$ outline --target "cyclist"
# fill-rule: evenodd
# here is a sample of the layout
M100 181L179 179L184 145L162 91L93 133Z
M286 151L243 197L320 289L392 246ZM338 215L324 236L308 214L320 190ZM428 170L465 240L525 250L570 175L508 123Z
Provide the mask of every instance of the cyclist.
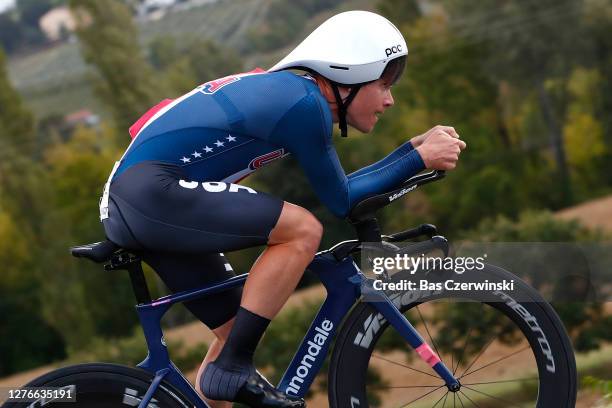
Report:
M273 160L290 154L298 160L318 197L336 216L345 217L353 205L361 199L390 189L425 168L453 169L465 144L451 126L437 126L405 143L383 159L352 174L345 175L332 144L332 123L338 123L343 137L347 135L347 124L364 133L370 132L381 114L394 104L390 88L402 74L408 50L403 36L391 22L375 13L351 10L328 19L269 71L258 70L211 81L173 101L167 100L150 110L129 130L134 139L111 173L101 201L101 218L109 240L140 253L143 259L151 265L173 292L189 289L233 276L233 270L221 252L266 244L266 248L253 265L243 290L235 289L204 300L189 301L186 306L216 334L199 371L196 385L213 407L230 407L229 401L238 401L254 407L304 407L303 399L286 395L272 386L253 367L253 353L266 328L289 297L318 248L323 229L320 223L308 210L235 182ZM308 71L301 76L288 71L290 67Z

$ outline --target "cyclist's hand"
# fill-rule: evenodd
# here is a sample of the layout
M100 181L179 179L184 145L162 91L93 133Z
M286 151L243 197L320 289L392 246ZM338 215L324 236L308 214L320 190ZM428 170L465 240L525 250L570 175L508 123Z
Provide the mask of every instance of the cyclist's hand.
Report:
M426 168L430 169L445 170L451 170L455 168L461 152L466 146L465 142L458 138L451 135L441 127L436 127L431 130L428 136L417 149L425 164Z
M412 138L410 141L413 147L416 148L420 146L429 136L442 132L447 134L452 137L459 139L460 137L454 128L455 127L441 125L437 125L423 134Z

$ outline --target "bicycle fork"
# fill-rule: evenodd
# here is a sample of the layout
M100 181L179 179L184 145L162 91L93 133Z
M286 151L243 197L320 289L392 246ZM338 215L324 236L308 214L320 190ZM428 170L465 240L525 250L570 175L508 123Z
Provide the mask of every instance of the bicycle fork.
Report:
M425 341L414 327L402 313L398 309L384 292L374 289L370 281L362 281L361 292L368 301L368 303L378 311L415 350L421 359L429 365L444 380L447 387L451 392L456 392L460 389L461 385L450 369L442 362L440 358Z

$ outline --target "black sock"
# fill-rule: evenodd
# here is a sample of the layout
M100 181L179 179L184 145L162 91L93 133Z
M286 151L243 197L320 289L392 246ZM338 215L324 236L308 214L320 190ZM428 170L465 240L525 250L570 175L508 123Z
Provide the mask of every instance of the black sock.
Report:
M269 324L270 320L251 312L241 306L236 315L235 321L227 341L219 356L216 360L217 365L221 367L244 366L253 364L253 355L258 344Z
M255 369L253 365L253 354L262 336L271 321L240 307L236 315L235 321L227 341L219 356L215 361L208 364L200 380L200 388L207 397L216 400L234 401L238 392Z

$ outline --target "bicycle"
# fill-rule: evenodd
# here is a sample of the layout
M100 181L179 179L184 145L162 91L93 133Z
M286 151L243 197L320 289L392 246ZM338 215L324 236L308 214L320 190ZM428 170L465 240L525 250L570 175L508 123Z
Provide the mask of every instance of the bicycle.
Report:
M318 275L328 294L278 385L279 389L291 395L305 396L322 366L334 337L335 341L328 374L328 400L331 407L350 408L378 406L377 387L392 392L402 389L411 394L408 403L401 401L401 406L456 407L531 406L542 408L574 408L576 397L576 365L570 341L560 320L550 305L533 289L509 272L488 264L481 274L489 279L514 279L521 296L531 301L517 301L505 293L492 294L489 302L469 292L451 295L443 291L408 291L389 294L373 289L373 279L363 274L353 259L368 243L377 243L389 247L392 243L427 236L429 240L419 241L411 250L413 254L437 248L448 255L448 243L430 223L391 235L381 235L375 215L377 211L421 185L444 178L444 172L433 171L412 177L395 190L366 199L352 209L349 219L356 229L357 239L342 242L317 254L308 268ZM81 364L58 369L33 380L26 387L55 387L74 391L80 407L208 407L171 360L163 336L160 320L172 305L243 285L248 275L243 274L216 284L151 300L139 257L109 241L71 248L72 255L105 264L105 270L128 270L137 302L136 308L148 347L148 355L136 368L106 363ZM451 365L439 352L431 332L436 328L427 324L421 309L450 298L472 300L461 309L476 308L476 319L465 333L459 333L460 340L444 338L451 355ZM487 369L528 350L533 353L534 378L518 379L507 389L510 380L491 381L488 373L485 381L473 382L469 376L483 376ZM413 384L407 386L381 385L371 378L371 369L383 363L409 370L430 379L433 384ZM477 367L476 363L491 345L505 337L522 336L523 347L509 356ZM424 363L425 370L402 364L386 345L393 336L401 347L408 343ZM6 403L5 408L28 407L60 407L64 404L40 399L31 403ZM423 338L404 314L416 311L425 330L433 348ZM503 322L501 332L489 337L487 322ZM516 396L526 390L531 393L526 402ZM447 278L442 271L429 271L442 279ZM480 335L475 348L469 343ZM399 273L388 280L401 278Z

